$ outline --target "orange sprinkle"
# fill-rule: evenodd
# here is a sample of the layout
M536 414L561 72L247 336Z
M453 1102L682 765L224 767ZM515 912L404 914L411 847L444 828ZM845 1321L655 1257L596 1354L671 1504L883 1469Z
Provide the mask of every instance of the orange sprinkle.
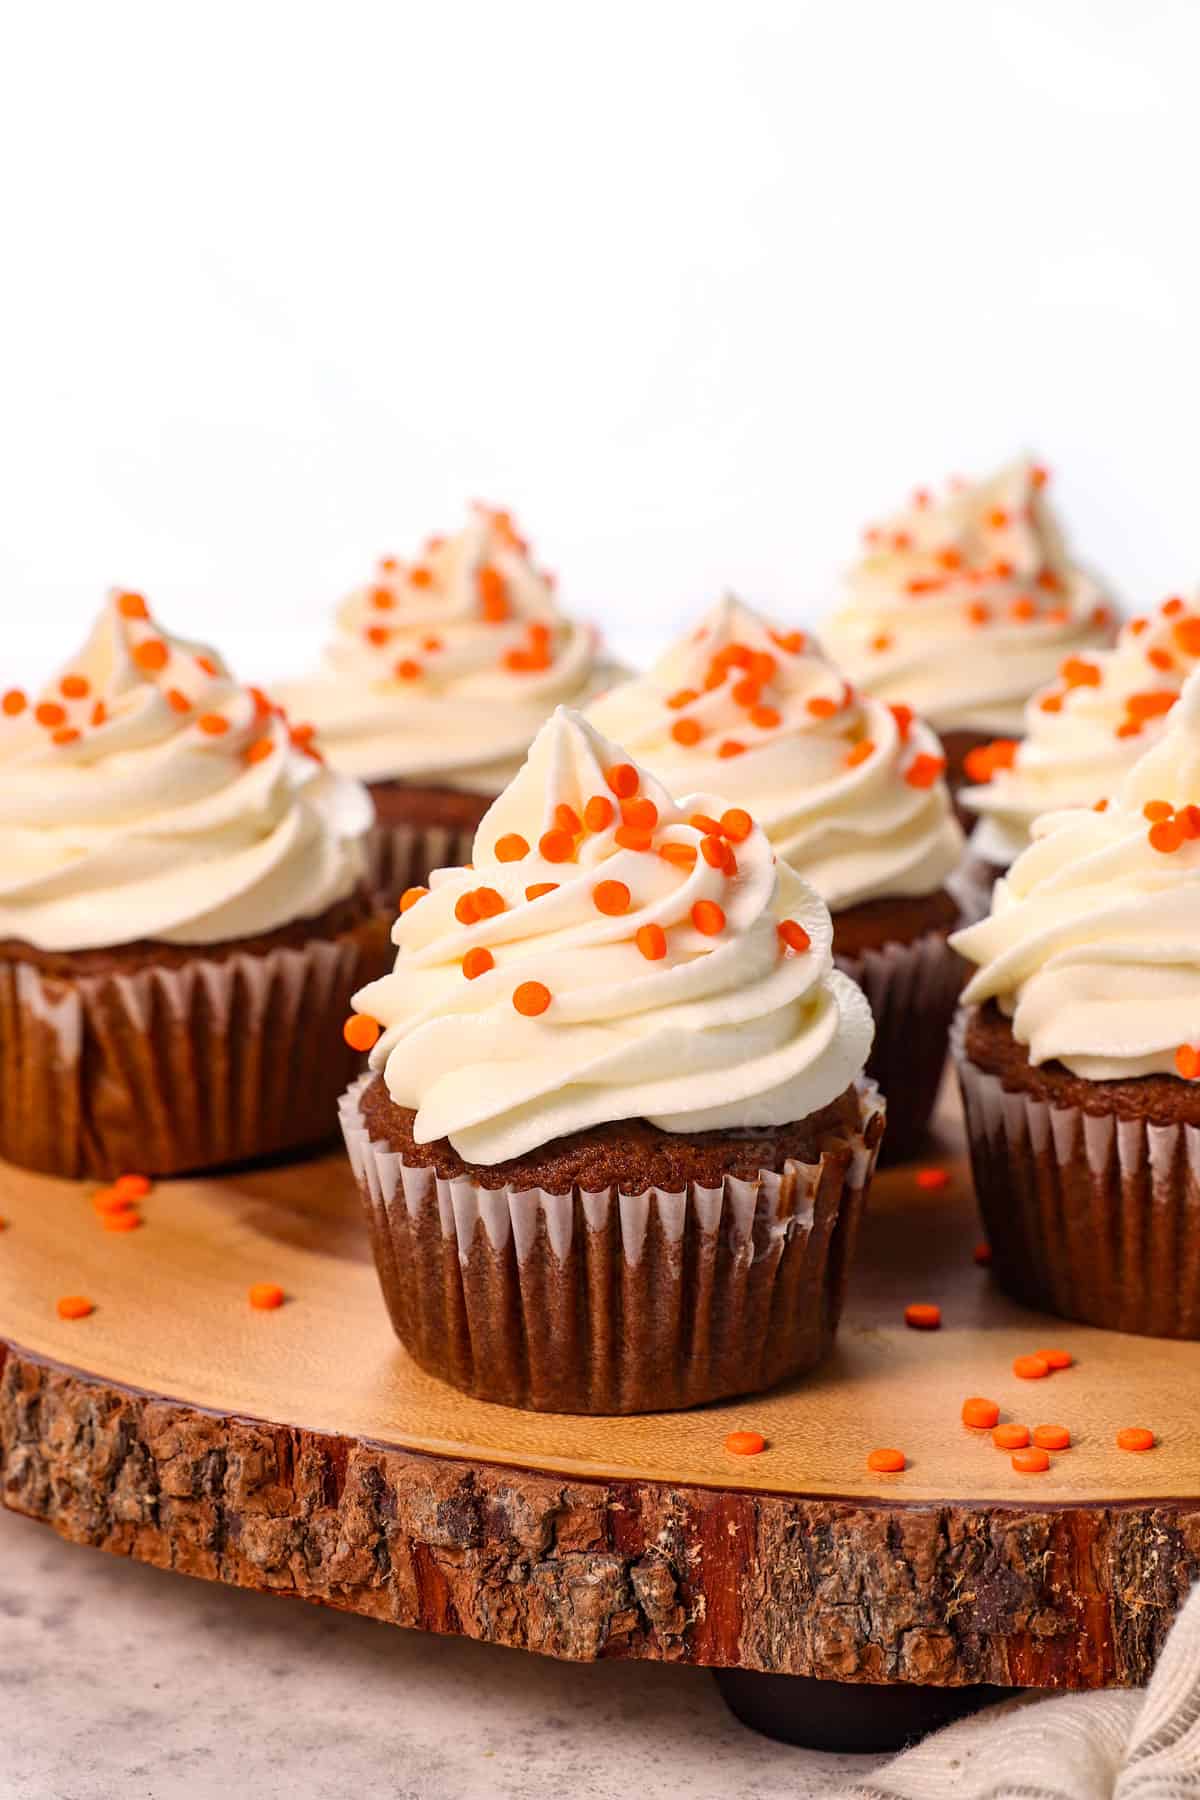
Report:
M544 860L554 863L566 862L573 856L575 847L574 840L569 832L556 828L545 832L539 840L539 852Z
M759 1432L743 1430L729 1433L724 1441L724 1447L727 1452L740 1456L757 1455L766 1449L766 1440Z
M748 716L751 723L757 728L765 730L775 729L780 725L782 716L776 707L759 703L751 708Z
M991 618L991 608L985 603L981 601L973 601L966 607L967 620L973 625L982 625L988 623Z
M11 717L17 716L25 710L28 703L25 695L20 689L10 689L4 695L0 704L5 714Z
M1126 702L1127 710L1131 718L1141 721L1164 715L1172 709L1178 696L1173 690L1148 690L1130 695Z
M894 1473L903 1471L906 1466L906 1458L903 1452L894 1448L878 1448L871 1451L866 1458L866 1467L873 1472L881 1472Z
M719 870L728 871L728 865L731 860L731 853L721 837L709 836L701 839L700 852L709 866Z
M1063 694L1055 692L1051 692L1043 696L1039 702L1039 706L1042 711L1049 713L1057 713L1062 711L1063 705Z
M91 723L93 727L100 727L108 721L108 710L103 700L97 700L93 708L91 716Z
M982 1267L990 1265L992 1258L991 1246L985 1242L981 1242L974 1247L973 1254L973 1260L975 1264Z
M149 615L147 605L144 599L140 594L133 592L123 592L117 596L117 610L121 616L128 619L145 620Z
M503 835L495 842L494 853L499 862L506 863L521 860L529 854L529 844L520 834L512 833Z
M1177 645L1183 653L1191 657L1200 657L1200 617L1193 616L1179 619L1174 626L1172 635Z
M117 1214L127 1212L134 1204L133 1198L123 1195L114 1186L96 1190L91 1197L94 1209L101 1215Z
M749 677L744 677L735 684L731 691L731 696L735 704L745 707L752 707L758 702L761 696L761 683Z
M461 894L456 902L454 910L456 919L463 925L471 925L477 922L479 915L476 907L474 890Z
M166 691L166 699L170 707L181 714L189 712L192 704L185 693L177 688L172 688Z
M737 740L731 739L725 739L718 748L718 756L722 759L728 759L743 754L746 748L745 744Z
M501 894L493 887L483 886L473 891L473 899L476 919L485 919L498 916L506 910L505 902Z
M723 813L719 822L720 828L724 835L735 843L745 841L753 831L753 821L750 814L741 808L731 808Z
M1190 803L1180 809L1176 816L1179 822L1184 829L1186 838L1194 838L1200 835L1200 807L1194 803Z
M673 710L679 710L695 701L699 696L698 690L691 688L682 688L667 698L666 705Z
M1171 671L1175 666L1174 661L1169 652L1160 647L1154 647L1146 652L1147 661L1154 667L1163 672Z
M1032 1447L1016 1451L1010 1459L1014 1471L1021 1473L1044 1473L1049 1469L1050 1459L1044 1448Z
M81 735L78 729L70 727L65 727L57 730L52 734L52 741L58 745L65 746L78 741Z
M1172 854L1180 848L1186 836L1184 825L1174 819L1166 819L1152 825L1148 833L1148 839L1152 848L1163 854Z
M1136 736L1141 734L1142 726L1134 720L1125 720L1117 727L1115 733L1120 738L1127 738Z
M992 1429L999 1421L999 1406L993 1401L983 1397L970 1397L963 1402L961 1416L964 1424L977 1429Z
M1071 686L1099 686L1101 682L1101 670L1095 663L1076 657L1067 657L1059 669L1060 676Z
M1036 465L1031 468L1030 475L1031 486L1036 490L1042 489L1049 480L1049 471L1045 466Z
M928 1165L917 1170L915 1179L917 1187L926 1191L934 1191L942 1189L948 1185L950 1178L949 1172L943 1168Z
M77 1320L89 1316L94 1310L94 1303L85 1297L77 1295L68 1295L60 1298L56 1304L56 1311L61 1320Z
M1010 609L1011 616L1018 621L1027 622L1037 617L1037 605L1031 596L1025 595L1017 597L1012 603Z
M637 794L640 783L637 769L631 764L626 763L614 765L605 771L605 779L610 791L620 799L631 799Z
M693 845L674 843L666 843L658 847L658 855L672 865L688 872L695 866L697 859L697 851Z
M894 639L890 633L880 633L871 640L870 647L874 652L882 654L891 649L894 644Z
M363 635L366 641L375 647L383 647L390 641L392 634L390 630L381 625L372 625L366 628Z
M509 615L507 584L502 573L491 565L484 565L477 573L476 581L482 615L488 623L503 623Z
M997 1448L1011 1450L1023 1449L1030 1444L1030 1433L1028 1427L1022 1424L1013 1423L999 1425L992 1431L992 1440Z
M616 880L604 880L597 884L592 895L595 906L601 913L610 916L619 916L627 911L631 902L631 892L626 884Z
M274 752L274 741L266 736L257 740L248 747L244 754L245 762L250 765L254 765L269 758Z
M407 888L401 896L399 902L399 910L402 915L428 894L429 888L418 885Z
M1189 1045L1182 1045L1177 1048L1175 1055L1175 1065L1178 1073L1184 1080L1195 1080L1200 1078L1200 1047Z
M911 1303L905 1307L904 1319L907 1326L916 1330L936 1330L941 1328L942 1319L940 1307L935 1304L921 1303Z
M347 1044L357 1052L364 1053L372 1048L380 1036L382 1028L379 1022L369 1015L356 1013L347 1019L343 1028L343 1035Z
M1150 800L1143 805L1143 815L1150 823L1168 819L1172 817L1174 809L1170 803L1162 800Z
M648 960L659 960L666 956L667 940L662 927L656 924L646 924L638 928L635 937L637 947L642 956Z
M86 698L90 690L90 684L84 675L68 674L61 679L60 690L64 697L70 699Z
M230 728L228 719L219 714L210 713L200 716L195 723L201 731L209 735L218 736L226 734Z
M1070 1447L1071 1437L1069 1429L1060 1425L1048 1424L1035 1427L1032 1434L1034 1444L1041 1449L1049 1451L1061 1451Z
M943 774L946 764L944 758L925 753L919 753L908 766L904 778L907 784L919 789L929 789Z
M427 636L422 641L421 647L428 653L435 654L441 651L444 647L443 641L440 637L434 636Z
M486 973L495 966L493 954L484 947L479 946L469 949L462 960L462 970L466 979L473 980Z
M806 637L803 631L780 632L773 629L770 634L772 641L789 655L797 655L802 654L806 646Z
M1099 812L1107 811L1108 803L1108 798L1102 798L1093 804L1092 810Z
M891 704L889 709L895 721L901 743L907 742L915 715L912 708L902 703Z
M553 882L547 882L529 885L525 890L525 897L527 901L531 902L559 888L560 884Z
M66 719L66 713L64 708L56 702L41 702L35 710L35 718L39 724L48 729L54 728L62 725Z
M1160 610L1164 616L1176 617L1185 611L1185 602L1180 596L1172 596L1163 603Z
M614 841L620 847L634 851L645 852L651 848L651 837L649 832L630 826L623 825L614 832Z
M1155 1435L1150 1429L1142 1427L1128 1427L1117 1432L1116 1441L1117 1447L1125 1451L1136 1452L1143 1452L1152 1448L1156 1442Z
M809 713L814 717L820 719L828 718L834 715L838 709L836 701L824 696L817 696L807 701L806 705Z
M283 1305L285 1297L283 1288L277 1284L268 1282L260 1282L252 1285L247 1292L250 1306L257 1310L275 1310Z
M671 737L683 747L693 747L700 741L703 735L702 728L694 718L686 718L674 722L671 727Z
M845 760L848 768L856 767L868 760L874 753L876 745L869 739L864 739L854 746L848 753Z
M658 822L658 810L654 802L645 798L636 798L621 801L620 807L623 823L638 830L651 831Z
M1129 625L1129 629L1132 635L1141 635L1148 629L1150 622L1148 618L1140 617L1130 621Z
M987 522L990 527L997 530L1006 528L1010 522L1010 516L1005 509L996 508L990 511L987 516Z
M584 823L589 831L595 833L601 832L610 826L615 815L613 803L607 796L597 795L589 798L584 808Z
M202 672L212 678L218 677L219 671L218 665L211 655L203 653L197 655L195 659L196 664Z
M722 828L720 821L706 814L700 813L690 815L688 822L693 828L705 835L721 835Z
M555 808L554 818L556 827L575 836L579 835L583 829L582 821L573 807L566 803L558 803Z
M1064 1369L1073 1366L1073 1358L1070 1353L1059 1348L1037 1349L1035 1355L1047 1364L1048 1368L1052 1371Z
M115 1233L126 1233L140 1228L143 1223L141 1216L134 1210L128 1207L121 1210L103 1213L102 1221L104 1230Z
M423 672L421 664L413 658L401 658L394 666L394 673L398 679L407 681L419 679Z
M538 1016L545 1012L550 1005L552 997L548 988L539 981L529 981L518 985L512 996L512 1001L515 1008L521 1015L528 1017Z
M804 927L794 920L788 919L779 922L777 927L778 937L787 949L797 953L802 953L810 947L811 939Z
M152 673L157 672L165 667L169 656L167 645L162 640L150 638L138 645L132 652L133 661L141 671Z
M378 586L371 590L370 599L371 605L377 610L386 611L394 609L396 604L395 595L386 587Z
M408 581L414 588L423 589L432 586L433 582L432 572L426 565L416 564L408 571Z
M1014 1375L1021 1379L1032 1380L1045 1378L1050 1372L1050 1366L1041 1355L1032 1354L1019 1356L1014 1360L1012 1367Z
M113 1185L113 1192L127 1200L138 1200L148 1196L153 1184L146 1175L138 1173L121 1174Z
M691 910L691 919L696 930L707 936L716 936L725 928L726 916L720 905L710 900L697 900Z

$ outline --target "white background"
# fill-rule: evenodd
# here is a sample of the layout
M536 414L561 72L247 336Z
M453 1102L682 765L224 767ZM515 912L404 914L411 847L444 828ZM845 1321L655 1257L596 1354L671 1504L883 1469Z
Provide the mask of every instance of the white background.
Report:
M375 557L454 523L472 494L512 505L576 609L600 617L624 647L641 653L728 583L788 617L817 617L865 519L949 471L982 472L1025 445L1048 461L1078 548L1135 604L1192 583L1200 566L1196 75L1200 8L1186 0L784 0L424 1L414 5L108 4L13 7L2 47L0 134L6 272L0 280L0 680L31 677L72 650L102 589L115 581L147 591L167 624L218 641L249 674L292 670L316 655L329 606Z

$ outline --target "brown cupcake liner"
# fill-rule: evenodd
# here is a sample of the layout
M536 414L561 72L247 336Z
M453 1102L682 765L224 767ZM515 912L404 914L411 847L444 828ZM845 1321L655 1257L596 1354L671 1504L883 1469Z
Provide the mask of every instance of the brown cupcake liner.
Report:
M339 1097L362 1060L341 1037L353 992L386 970L389 960L385 921L375 915L336 936L256 953L245 951L207 959L200 951L183 964L73 976L46 973L29 962L0 962L0 1158L52 1175L110 1180L127 1170L164 1177L314 1145L336 1134Z
M887 1129L880 1160L889 1164L917 1154L926 1135L945 1067L950 1027L967 969L942 932L933 930L908 943L891 942L853 956L836 956L836 965L860 985L870 1004L875 1022L875 1037L865 1073L878 1084L887 1103Z
M684 1408L769 1387L815 1366L829 1351L841 1312L847 1275L882 1128L883 1105L872 1083L860 1083L860 1130L813 1165L788 1161L782 1173L762 1170L755 1182L728 1177L721 1186L637 1193L490 1189L410 1164L368 1134L359 1103L369 1076L351 1086L342 1103L342 1128L369 1222L379 1277L395 1332L419 1366L480 1399L542 1411L615 1414Z
M463 866L472 861L475 827L464 828L439 825L395 824L375 823L367 835L367 880L371 889L388 911L396 912L401 894L409 887L426 884L431 871L438 868Z
M1141 1119L1090 1115L1078 1106L1059 1106L1027 1093L1006 1090L1000 1077L971 1062L965 1047L968 1013L964 1008L952 1029L952 1048L963 1098L976 1194L992 1254L991 1271L1004 1290L1031 1307L1102 1328L1164 1338L1200 1339L1200 1128L1188 1124L1156 1125Z

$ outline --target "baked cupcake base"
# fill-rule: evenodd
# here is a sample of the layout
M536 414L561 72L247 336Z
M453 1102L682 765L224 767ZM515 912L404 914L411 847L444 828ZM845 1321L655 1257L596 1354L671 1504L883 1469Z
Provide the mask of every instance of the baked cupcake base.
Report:
M876 1030L866 1074L878 1084L887 1102L888 1120L882 1160L890 1163L917 1154L926 1136L945 1065L950 1025L966 974L965 964L949 946L947 935L961 923L959 904L948 892L941 890L927 896L869 901L833 915L836 965L860 985L871 1004Z
M49 1174L110 1180L127 1170L163 1177L313 1145L335 1134L339 1096L361 1060L343 1041L342 1028L354 991L390 967L388 922L364 891L309 920L248 940L191 948L152 942L72 953L46 953L19 941L0 942L0 1157Z
M1200 1337L1200 1087L1167 1075L1098 1083L1077 1077L1056 1062L1034 1067L996 1005L964 1011L954 1025L953 1050L963 1096L976 1191L992 1252L992 1271L1004 1289L1031 1306L1100 1327L1146 1335L1190 1339Z
M377 820L368 837L368 879L374 893L394 912L405 888L424 884L432 868L465 866L471 861L475 832L495 797L446 787L424 786L397 781L382 781L369 785Z
M839 1100L799 1124L773 1129L669 1135L641 1119L604 1126L554 1141L525 1157L487 1169L463 1163L446 1140L418 1146L412 1138L413 1112L393 1104L380 1075L355 1082L342 1103L342 1127L365 1207L384 1296L396 1334L420 1366L477 1398L535 1410L611 1414L677 1409L764 1388L816 1365L828 1351L840 1316L850 1259L883 1125L883 1106L870 1082L848 1089Z

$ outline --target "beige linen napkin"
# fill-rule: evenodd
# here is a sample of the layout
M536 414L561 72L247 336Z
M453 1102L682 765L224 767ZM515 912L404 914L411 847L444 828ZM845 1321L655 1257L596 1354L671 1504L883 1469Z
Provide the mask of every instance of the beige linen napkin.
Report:
M827 1788L821 1800L1200 1800L1200 1587L1194 1590L1170 1634L1148 1687L1008 1702L950 1726L887 1763L865 1781Z

